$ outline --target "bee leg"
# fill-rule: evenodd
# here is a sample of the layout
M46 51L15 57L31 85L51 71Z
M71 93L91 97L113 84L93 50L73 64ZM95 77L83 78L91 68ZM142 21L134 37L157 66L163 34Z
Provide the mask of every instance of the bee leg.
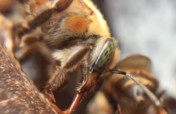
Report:
M122 111L121 107L118 103L117 106L118 114L123 114Z
M31 13L36 16L34 16L28 19L27 22L21 23L23 24L18 25L13 28L15 32L13 33L16 38L14 40L16 44L17 41L17 43L22 39L20 39L24 34L28 33L44 23L50 18L55 11L60 12L64 10L69 7L73 0L54 0L54 3L53 1L49 1L44 3L39 3L39 1L35 2L31 1L29 4L31 12ZM40 10L41 10L41 12L37 11Z
M64 10L69 7L73 0L55 0L50 4L52 4L51 8L49 8L40 13L40 14L31 21L30 21L28 25L29 25L30 30L31 30L39 26L48 20L52 15L55 11L60 12Z
M59 12L64 10L69 7L73 0L54 0L53 4L52 4L54 9Z
M26 57L30 57L30 55L34 54L36 52L40 52L46 59L50 60L51 56L50 58L51 52L46 46L46 45L40 42L34 42L30 44L26 44L18 49L15 53L15 56L18 61L22 61L26 59L28 58Z
M98 78L97 77L96 75L98 74L93 74L93 75L91 74L88 76L86 77L88 78L84 78L84 79L79 87L77 91L78 91L69 109L68 110L69 114L72 114L76 109L85 96L87 96L87 95L92 89L93 88L97 87L95 86L98 85L100 81L96 79ZM89 76L91 75L92 75L93 76Z
M16 53L15 51L15 56L18 61L22 61L28 57L29 57L30 54L31 56L34 51L35 46L34 48L34 46L25 46L23 47L18 49Z
M67 49L60 51L62 50L56 51L56 52L52 54L55 60L56 60L54 63L55 63L55 65L57 60L58 62L58 66L57 64L55 68L55 70L45 87L43 89L44 94L52 101L55 102L54 96L53 95L53 91L54 91L58 88L63 84L68 73L71 72L79 66L82 62L82 61L92 47L93 46L87 45L80 45L82 46L77 46L70 48L72 49Z
M55 102L55 97L54 99L53 91L57 89L57 88L61 86L65 79L67 73L66 70L62 69L61 68L58 64L58 67L57 65L54 73L48 82L43 89L43 91L42 91L50 101Z
M55 0L53 3L53 8L57 11L59 12L64 10L68 8L73 1L74 0ZM91 15L94 13L92 9L88 6L87 5L83 0L78 0L81 4L81 5L89 10Z

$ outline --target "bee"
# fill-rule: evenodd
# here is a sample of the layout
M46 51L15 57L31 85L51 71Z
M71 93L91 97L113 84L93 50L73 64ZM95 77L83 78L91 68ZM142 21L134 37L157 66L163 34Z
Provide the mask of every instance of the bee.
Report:
M121 112L123 114L133 114L140 113L147 114L152 113L161 114L161 111L163 111L162 114L167 112L166 111L162 106L157 106L153 103L160 99L159 98L158 87L159 85L157 79L150 73L151 71L151 62L149 58L145 56L141 55L132 55L122 60L118 63L117 68L126 72L133 75L135 79L139 81L141 83L151 91L153 95L157 97L154 101L144 91L139 85L132 80L123 75L119 74L114 74L107 80L106 81L103 86L103 90L105 94L114 108L114 110L117 110L117 106L120 106Z
M104 76L111 74L107 70L111 69L115 66L120 54L117 41L110 36L110 32L106 22L101 14L90 0L82 1L83 0L63 1L57 1L57 0L53 2L49 1L41 5L52 4L51 9L47 9L39 13L34 11L35 7L33 6L31 10L35 18L31 21L27 22L27 27L25 28L24 24L22 24L20 30L22 27L24 31L18 31L20 28L16 28L17 35L22 37L19 51L16 54L17 59L21 60L31 52L34 53L34 51L39 51L46 57L51 61L51 71L48 71L51 73L51 77L46 85L43 90L43 92L51 101L55 101L53 94L53 92L63 84L66 77L69 73L75 70L80 69L81 71L82 81L77 90L76 96L68 112L68 113L72 113L76 108L79 103L87 94L90 91L99 83ZM62 11L58 9L60 9L60 4L67 4ZM44 14L50 16L45 19L41 18ZM32 6L32 1L31 3L27 3ZM51 11L49 15L47 11ZM39 1L33 1L37 3Z
M20 49L15 53L17 60L22 60L30 54L37 52L39 52L46 58L50 61L49 72L50 78L44 87L42 91L45 95L50 101L55 102L55 98L53 94L54 91L62 86L65 81L68 74L74 71L79 70L81 71L79 75L81 76L81 84L78 86L76 95L69 109L62 113L73 113L84 97L92 90L100 86L105 77L112 75L112 73L117 73L114 69L120 56L120 52L117 40L111 36L107 23L100 12L92 2L91 0L28 0L26 8L28 16L25 16L27 21L19 25L14 27L14 31L15 40L17 39L21 40ZM130 76L124 72L117 72L124 75Z

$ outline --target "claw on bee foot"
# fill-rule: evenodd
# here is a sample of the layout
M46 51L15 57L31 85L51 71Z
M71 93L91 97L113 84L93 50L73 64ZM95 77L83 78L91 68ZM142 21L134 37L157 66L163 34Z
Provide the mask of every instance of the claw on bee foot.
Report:
M42 90L42 93L46 96L48 100L54 103L56 102L53 92L52 92L49 90L45 88Z
M84 97L85 96L86 96L88 91L89 91L90 88L88 87L90 87L87 82L87 81L84 80L82 84L81 84L77 90L77 93L69 109L69 114L72 114L76 109Z
M71 106L68 111L70 113L68 114L72 114L76 109L82 100L85 95L84 93L77 93L77 94L74 99L74 101L73 101Z
M96 75L89 74L92 75L92 78L87 79L86 77L85 80L84 79L82 83L77 90L77 93L69 109L69 114L71 114L76 110L78 106L84 98L86 96L87 96L88 93L98 84L99 80L96 80Z

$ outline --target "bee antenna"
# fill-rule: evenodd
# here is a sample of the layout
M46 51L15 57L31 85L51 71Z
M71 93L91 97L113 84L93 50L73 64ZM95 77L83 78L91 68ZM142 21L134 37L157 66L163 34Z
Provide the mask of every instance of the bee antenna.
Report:
M161 106L161 102L160 101L148 88L136 79L133 75L128 73L124 71L114 70L113 70L110 72L117 74L125 75L126 76L130 79L134 81L134 82L140 86L150 99L154 102L155 106L160 107Z

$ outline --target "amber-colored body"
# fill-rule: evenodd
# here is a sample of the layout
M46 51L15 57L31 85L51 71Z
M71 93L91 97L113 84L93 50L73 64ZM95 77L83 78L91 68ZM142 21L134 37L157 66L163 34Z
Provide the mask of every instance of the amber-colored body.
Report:
M120 50L119 52L117 41L110 36L110 32L106 22L101 14L90 0L81 0L53 1L55 2L49 0L45 1L29 1L27 3L29 10L29 14L31 14L27 16L27 22L23 22L20 27L15 27L16 31L15 35L21 39L21 46L19 50L16 54L16 56L20 61L29 55L37 51L39 51L46 58L50 61L49 70L50 79L44 88L43 93L47 96L49 100L55 102L55 99L52 93L63 84L68 73L72 72L79 69L81 70L81 74L82 80L77 90L78 92L70 108L66 113L72 113L76 108L81 101L99 82L104 77L112 74L106 71L114 68L120 55ZM101 57L101 52L103 55L103 50L109 52L106 54L104 53L103 59L99 57ZM109 47L104 46L105 44L109 45L114 49L108 49ZM101 60L104 64L100 66L101 63L97 60ZM101 69L96 68L99 65Z
M121 111L122 114L135 114L139 113L146 114L154 113L157 114L161 114L158 112L162 109L164 112L164 109L159 106L159 108L156 108L153 103L153 102L147 95L143 90L143 89L139 87L139 85L132 80L123 75L117 74L113 74L105 83L103 87L103 89L109 101L114 101L113 107L117 107L117 104L119 104ZM158 82L156 78L150 73L151 69L151 63L150 59L144 56L140 55L135 55L128 57L118 63L117 68L126 72L133 75L136 80L137 80L147 87L151 92L157 96L158 88Z

